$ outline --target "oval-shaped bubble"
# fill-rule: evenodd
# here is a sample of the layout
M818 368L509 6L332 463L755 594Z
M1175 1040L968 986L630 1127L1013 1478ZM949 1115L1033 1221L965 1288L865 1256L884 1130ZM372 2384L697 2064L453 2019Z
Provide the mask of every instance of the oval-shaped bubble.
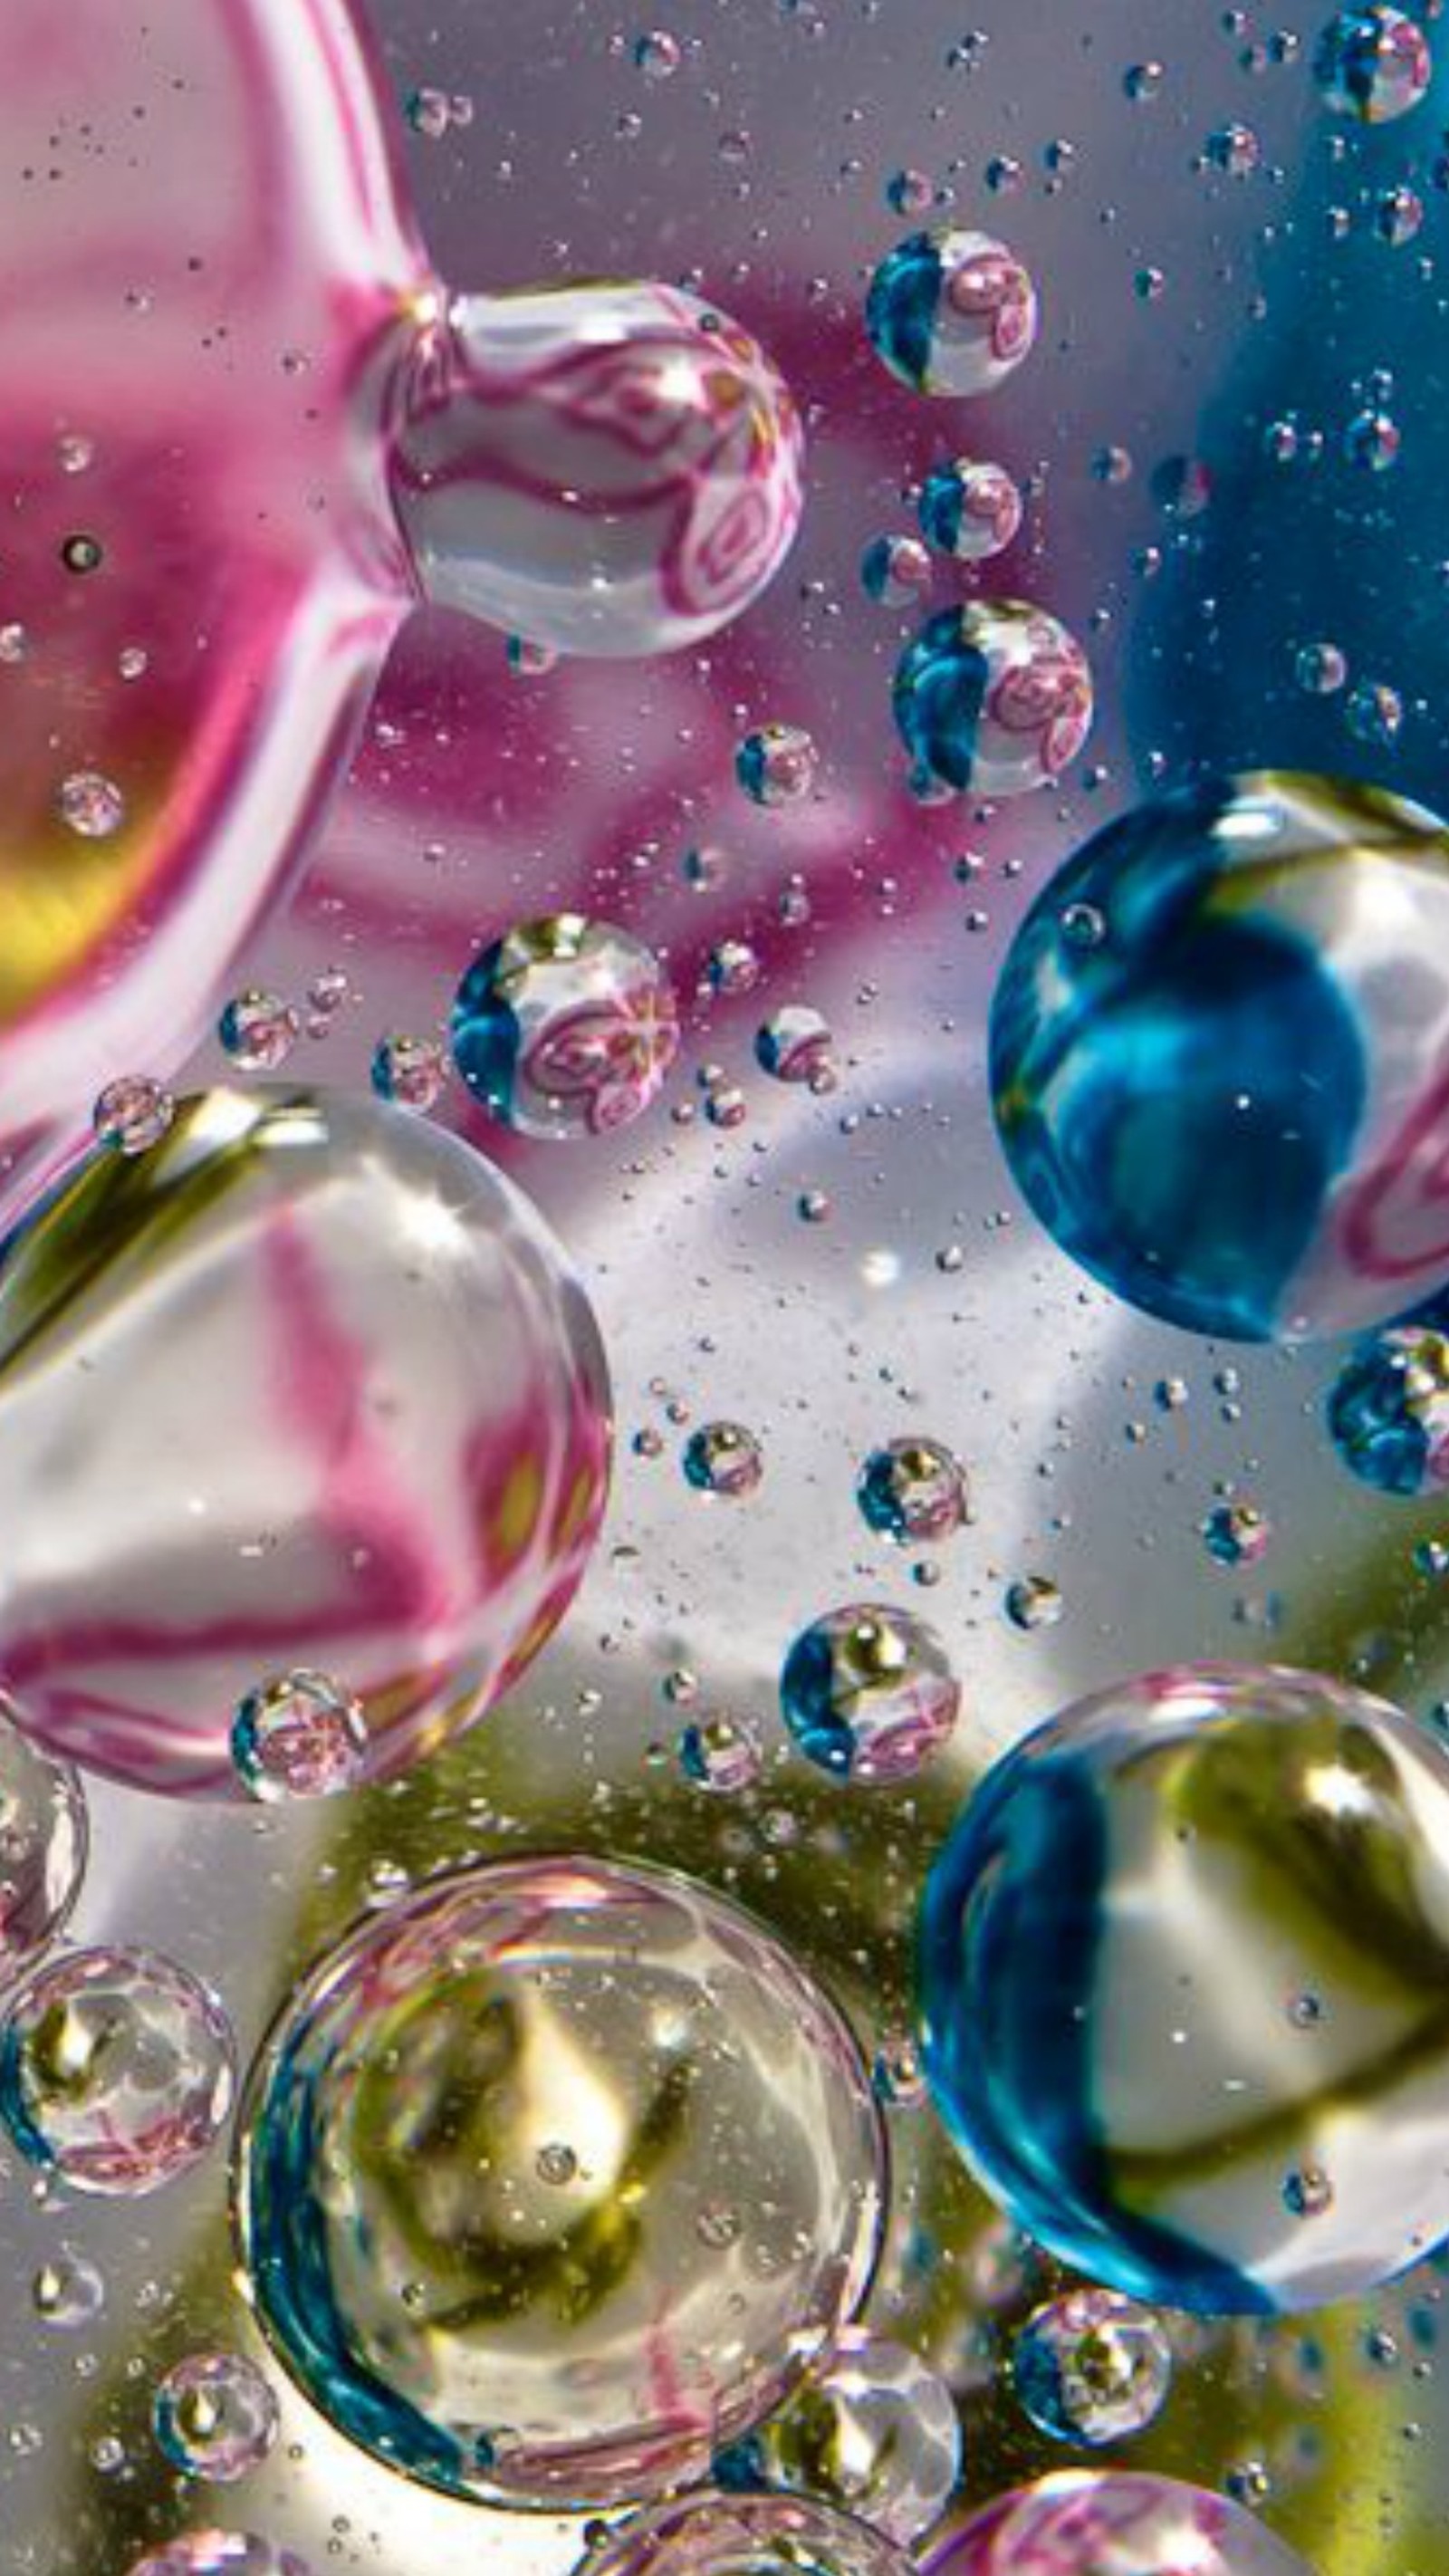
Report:
M261 2321L282 2364L341 2431L406 2474L458 2495L536 2507L618 2503L703 2475L717 2442L741 2435L782 2399L855 2308L873 2263L883 2192L882 2136L867 2073L842 2018L765 1928L695 1882L619 1863L571 1858L500 1863L444 1880L362 1925L298 1987L253 2068L241 2123L236 2215Z
M0 1678L38 1743L135 1786L177 1794L244 1797L231 1739L239 1705L292 1671L320 1672L360 1713L357 1776L390 1775L474 1720L509 1687L566 1608L586 1564L604 1502L611 1440L606 1366L588 1301L533 1207L498 1171L459 1139L372 1097L262 1087L194 1096L152 1152L131 1160L98 1150L10 1243L0 1267L0 1516L11 1530L0 1564Z

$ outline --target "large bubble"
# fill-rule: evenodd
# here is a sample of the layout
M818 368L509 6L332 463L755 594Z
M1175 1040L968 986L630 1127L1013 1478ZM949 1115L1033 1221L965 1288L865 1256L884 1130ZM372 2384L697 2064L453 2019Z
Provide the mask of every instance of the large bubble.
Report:
M883 2202L883 2141L867 2075L845 2023L768 1931L702 1886L621 1863L563 1858L502 1863L447 1879L361 1926L302 1983L255 2065L243 2114L235 2209L261 2321L280 2360L334 2424L413 2478L462 2495L529 2506L619 2503L704 2474L714 2453L777 2405L854 2311L871 2270Z
M1242 2507L1217 2493L1154 2474L1080 2471L1058 2473L996 2499L934 2550L925 2564L925 2576L1180 2576L1288 2576L1313 2576L1302 2559Z
M368 1098L266 1088L192 1098L157 1147L133 1160L100 1149L12 1241L0 1272L0 1675L28 1732L48 1748L147 1790L243 1797L231 1737L240 1703L298 1669L321 1672L360 1709L367 1740L358 1775L390 1775L471 1722L510 1686L568 1605L586 1562L604 1503L610 1440L606 1367L589 1306L541 1221L520 1193L467 1145L404 1111Z
M46 1758L16 1730L0 1705L0 1989L26 1968L62 1929L80 1890L88 1844L87 1811L79 1780L69 1766Z

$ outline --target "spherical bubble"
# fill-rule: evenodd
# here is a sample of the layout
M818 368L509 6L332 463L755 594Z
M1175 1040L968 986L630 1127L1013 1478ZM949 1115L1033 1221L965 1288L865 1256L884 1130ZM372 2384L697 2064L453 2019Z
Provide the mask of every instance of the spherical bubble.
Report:
M679 1763L686 1778L695 1786L720 1795L734 1795L755 1784L763 1770L764 1754L760 1731L750 1720L720 1714L691 1723L680 1732L677 1744Z
M585 1858L499 1864L444 1880L364 1924L301 1985L259 2057L244 2112L235 2205L262 2322L281 2361L316 2405L363 2447L431 2486L487 2500L557 2508L632 2500L704 2472L716 2443L736 2439L784 2397L853 2311L872 2264L882 2207L882 2143L868 2079L844 2022L769 1933L703 1887L655 1872Z
M276 1677L244 1697L236 1713L231 1738L232 1757L243 1786L261 1802L335 1795L357 1784L365 1774L368 1746L366 1719L362 1707L325 1674L297 1671Z
M702 2491L634 2515L611 2531L580 2565L576 2576L744 2576L882 2576L908 2576L911 2560L879 2532L819 2499L778 2495L756 2496Z
M658 1096L678 1049L680 1033L676 998L658 959L641 942L612 925L567 912L522 922L477 955L460 984L452 1016L453 1059L469 1090L498 1118L525 1135L562 1140L605 1134L636 1120Z
M236 2056L230 2024L217 1998L187 1971L157 1953L111 1947L75 1951L38 1970L14 1999L0 2034L0 2114L24 2157L80 2192L139 2197L188 2172L212 2146L232 2112Z
M10 1533L0 1564L0 1675L31 1738L133 1785L180 1794L245 1796L230 1745L238 1702L289 1668L325 1673L364 1710L367 1777L390 1776L481 1714L509 1687L566 1608L586 1563L604 1502L610 1438L606 1371L591 1313L551 1238L524 1197L458 1138L366 1097L267 1087L193 1097L160 1144L135 1162L95 1153L10 1242L0 1269L0 1512Z
M370 1071L371 1086L379 1097L421 1113L432 1109L441 1095L448 1075L444 1049L434 1040L416 1038L401 1032L383 1036L374 1050Z
M1007 1589L1004 1602L1007 1617L1016 1628L1029 1633L1058 1623L1064 1614L1065 1604L1060 1588L1052 1579L1034 1572L1012 1580Z
M1032 2422L1054 2440L1096 2447L1110 2445L1143 2431L1159 2414L1171 2385L1174 2358L1165 2330L1152 2311L1109 2291L1089 2288L1073 2291L1036 2309L1015 2338L1010 2368L1017 2396Z
M808 1005L790 1004L775 1010L756 1033L754 1051L759 1067L779 1081L792 1084L805 1083L817 1088L827 1087L834 1072L833 1041L830 1026L822 1014Z
M301 1029L297 1010L280 994L250 987L229 999L221 1012L217 1035L225 1053L240 1070L251 1072L276 1070L291 1052Z
M1244 1499L1215 1506L1202 1525L1202 1534L1208 1553L1217 1563L1234 1569L1260 1562L1272 1539L1272 1526L1268 1516L1256 1505Z
M1056 618L1023 602L977 598L936 615L923 626L898 663L894 684L894 712L899 731L921 783L992 798L1014 797L1050 783L1078 756L1090 730L1093 700L1090 671L1080 647Z
M165 2457L183 2474L215 2484L233 2484L262 2464L274 2446L281 2416L275 2394L263 2374L243 2356L222 2351L189 2355L167 2371L154 2392L152 2415L155 2438Z
M94 771L70 773L62 782L56 800L59 817L76 835L84 839L109 839L118 833L127 821L126 801L121 788L109 777Z
M1020 928L999 980L991 1017L991 1077L998 1129L1018 1186L1061 1247L1128 1303L1200 1333L1248 1340L1348 1330L1395 1316L1449 1276L1449 1230L1439 1183L1449 979L1449 835L1425 810L1370 787L1301 774L1260 772L1174 791L1105 828L1055 875ZM1102 917L1104 937L1087 947L1066 936L1066 915L1084 902Z
M860 582L868 597L886 607L909 606L930 590L933 575L929 553L919 539L906 535L880 535L867 546L860 561Z
M964 1468L944 1444L924 1437L911 1436L894 1439L869 1455L857 1484L857 1501L869 1528L904 1544L935 1543L957 1532L968 1518L968 1486Z
M942 224L901 241L875 271L866 302L866 331L879 357L897 379L918 392L941 396L983 394L999 384L1029 355L1038 331L1038 301L1032 281L1021 261L1000 241L977 231Z
M770 580L791 545L801 516L803 436L789 390L760 346L730 318L678 287L633 283L565 285L534 292L456 298L427 346L393 458L392 494L425 596L562 651L627 657L678 649L704 639L740 612Z
M1203 1664L1144 1675L1068 1707L997 1764L964 1810L930 1876L920 1920L919 1977L926 2068L937 2107L962 2153L1013 2220L1063 2260L1126 2295L1213 2315L1294 2310L1364 2293L1414 2262L1449 2233L1449 2051L1424 2004L1449 1955L1449 1760L1427 1731L1384 1703L1314 1674ZM1309 1992L1322 2008L1308 2024L1285 2012L1283 1998ZM1291 2188L1314 2173L1328 2190Z
M956 1724L961 1694L942 1645L925 1621L889 1606L852 1604L823 1615L798 1635L786 1656L780 1683L781 1709L790 1734L805 1757L843 1778L869 1786L911 1776L939 1749Z
M1372 124L1394 120L1411 110L1426 95L1433 74L1429 45L1419 25L1405 11L1382 0L1368 0L1368 4L1344 7L1323 31L1314 57L1314 75L1325 101L1334 112Z
M785 2407L716 2464L716 2474L728 2488L758 2486L806 2495L850 2513L904 2548L935 2524L955 2489L961 2466L961 2428L949 2385L913 2351L881 2335L847 2327L831 2357L804 2381Z
M43 2323L64 2330L78 2330L92 2323L105 2309L106 2287L104 2275L91 2259L66 2247L40 2267L31 2281L31 2303L35 2314Z
M1386 1328L1363 1339L1340 1368L1326 1401L1328 1428L1337 1455L1357 1478L1383 1492L1416 1498L1449 1486L1449 1337L1443 1328L1449 1317L1436 1311L1431 1315Z
M734 1499L744 1498L757 1490L764 1472L764 1453L758 1437L746 1426L722 1420L698 1427L685 1444L683 1463L686 1480L697 1490Z
M965 561L986 561L1008 548L1020 530L1023 514L1022 495L1010 474L996 463L962 458L933 470L922 488L918 514L924 535L936 549Z
M48 1758L19 1733L0 1703L0 1990L28 1968L64 1926L79 1894L88 1852L88 1816L80 1782L68 1765Z
M104 1087L94 1104L92 1123L97 1142L129 1155L148 1151L166 1134L175 1112L174 1098L164 1087L148 1077L122 1077Z
M818 752L812 737L802 727L774 722L752 731L741 741L736 756L736 775L741 786L752 801L765 807L797 803L812 794L818 769Z
M211 2529L188 2532L149 2551L132 2565L128 2576L311 2576L311 2569L297 2554L257 2535Z
M1314 2571L1250 2512L1218 2493L1145 2472L1071 2471L1050 2476L997 2498L934 2549L924 2561L924 2576L1178 2576L1311 2576Z

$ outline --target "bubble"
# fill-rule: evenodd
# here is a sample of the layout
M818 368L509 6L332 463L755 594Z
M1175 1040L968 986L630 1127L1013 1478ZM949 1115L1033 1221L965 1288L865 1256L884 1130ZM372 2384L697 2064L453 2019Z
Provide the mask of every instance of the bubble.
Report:
M754 803L768 807L799 803L814 791L819 763L818 749L809 733L797 726L776 722L754 730L742 739L736 755L736 774L741 787Z
M976 598L929 619L900 658L894 681L894 717L919 781L996 799L1017 796L1050 783L1078 756L1090 729L1093 699L1090 672L1080 647L1055 617L1019 601Z
M433 87L425 86L410 91L404 103L404 114L411 129L431 141L441 140L448 133L453 121L451 104L448 94Z
M557 667L560 657L557 648L548 644L536 643L522 636L512 635L506 639L505 654L508 668L513 677L524 678L543 677Z
M98 571L103 565L105 558L103 545L93 535L83 532L69 534L63 541L60 550L62 563L67 571L75 575L86 576Z
M433 1109L441 1095L448 1075L445 1053L439 1042L395 1032L380 1039L374 1051L370 1071L371 1086L378 1097L422 1114Z
M96 1142L127 1155L147 1152L165 1136L176 1110L171 1092L147 1076L122 1077L107 1085L96 1099L91 1120Z
M883 2535L823 2501L807 2497L718 2494L702 2491L636 2514L607 2533L576 2571L576 2576L740 2576L747 2569L750 2576L906 2576L911 2561Z
M1005 1595L1006 1615L1013 1625L1025 1633L1057 1624L1064 1614L1065 1604L1060 1588L1049 1578L1035 1572L1013 1580Z
M932 202L935 192L929 174L907 167L895 171L885 184L885 201L892 211L900 215L916 214L924 211Z
M978 395L995 388L1027 357L1035 341L1039 321L1036 290L1022 262L1000 241L976 231L943 224L903 239L875 271L866 302L866 330L877 355L898 380L920 393L941 396Z
M1154 468L1150 480L1151 496L1164 514L1178 521L1190 521L1200 516L1210 505L1212 497L1212 475L1201 459L1186 455L1174 455L1165 459Z
M795 1638L781 1672L780 1697L784 1721L799 1750L812 1762L842 1778L869 1786L914 1775L951 1735L959 1712L961 1693L941 1643L926 1623L911 1613L885 1606L852 1604L821 1616Z
M1349 463L1374 474L1386 472L1397 463L1402 445L1402 432L1391 416L1382 410L1367 408L1357 414L1349 424L1344 437L1344 452Z
M300 1033L300 1020L294 1007L278 994L251 987L233 997L224 1006L218 1024L218 1039L225 1053L240 1070L251 1072L273 1071L286 1061Z
M1449 1486L1449 1338L1428 1315L1364 1338L1341 1366L1326 1400L1328 1429L1337 1455L1357 1478L1383 1492L1416 1498Z
M391 1776L481 1715L517 1677L568 1604L589 1555L604 1501L610 1440L607 1374L588 1304L530 1203L468 1146L428 1122L366 1097L266 1087L206 1092L183 1103L163 1141L137 1161L95 1153L10 1242L0 1269L0 1516L10 1532L0 1560L0 1679L32 1739L135 1786L187 1795L245 1796L230 1750L237 1704L271 1674L334 1670L365 1713L367 1777ZM49 1533L66 1530L63 1564Z
M1394 248L1406 246L1418 236L1425 220L1425 208L1422 200L1412 188L1402 184L1387 191L1380 197L1375 210L1375 227L1381 239Z
M1231 177L1240 178L1250 176L1261 167L1263 154L1260 138L1251 126L1235 121L1217 129L1210 135L1204 148L1207 163Z
M69 1766L44 1755L16 1729L0 1703L0 1992L30 1966L63 1929L79 1894L88 1852L87 1810L79 1780Z
M687 1481L697 1490L734 1499L748 1497L758 1489L765 1469L762 1445L749 1427L724 1420L700 1426L686 1442L682 1461Z
M876 2246L883 2182L878 2114L845 2023L767 1931L701 1886L652 1871L582 1858L520 1861L458 1874L363 1922L292 1996L253 2070L241 2124L236 2209L261 2321L281 2362L333 2423L363 2447L429 2485L486 2500L558 2509L632 2499L705 2470L716 2442L734 2440L780 2400L839 2330L863 2290ZM578 2163L564 2186L540 2178L540 2149L567 2143ZM739 2213L728 2245L707 2244L700 2225L719 2209Z
M923 534L936 549L965 561L986 561L1008 548L1019 532L1023 515L1022 495L1010 474L998 464L963 457L933 470L922 488L918 513Z
M565 912L521 923L476 956L458 988L452 1019L453 1060L469 1089L497 1118L526 1135L561 1140L607 1134L639 1118L658 1096L678 1049L680 1032L674 993L655 955L621 928Z
M292 2551L255 2535L211 2529L182 2534L133 2562L128 2576L312 2576L308 2564Z
M1051 2576L1168 2576L1168 2570L1194 2576L1314 2576L1307 2563L1242 2507L1217 2493L1144 2471L1064 2471L998 2497L951 2534L924 2560L924 2576Z
M667 31L652 31L638 36L633 47L633 58L636 65L652 81L662 81L670 77L678 70L683 58L682 49L677 38Z
M1431 84L1432 62L1428 43L1417 23L1402 10L1381 0L1370 0L1368 5L1344 7L1322 32L1314 58L1314 77L1327 105L1338 114L1374 124L1398 119L1418 104Z
M916 2046L911 2033L892 2029L883 2035L872 2063L872 2085L877 2099L887 2111L917 2109L927 2098L927 2089Z
M1396 690L1382 683L1364 683L1351 693L1345 711L1349 731L1358 739L1390 750L1394 746L1402 729L1405 711L1402 698Z
M127 821L125 796L113 780L93 770L73 772L64 779L58 792L57 807L62 821L78 836L87 839L101 839L113 837Z
M232 1758L243 1785L251 1796L263 1802L332 1796L355 1786L364 1775L369 1745L364 1710L328 1674L299 1670L274 1678L246 1696L238 1707L231 1735Z
M107 1946L75 1951L38 1970L12 2002L0 2036L0 2112L20 2153L77 2191L134 2197L154 2191L189 2170L211 2148L230 2115L234 2090L234 2046L229 2022L217 1998L181 1967L156 1953Z
M78 2330L92 2323L104 2311L106 2294L105 2276L89 2258L67 2248L42 2265L31 2280L31 2303L36 2316L45 2324L64 2330Z
M153 2398L153 2427L157 2444L170 2463L185 2475L215 2484L234 2484L262 2464L276 2443L280 2419L278 2401L263 2374L241 2355L220 2351L190 2355L169 2369L158 2385Z
M1022 1193L1062 1248L1121 1299L1192 1331L1243 1341L1332 1333L1384 1322L1443 1283L1449 1239L1435 1180L1442 1057L1449 988L1436 963L1449 949L1449 841L1434 816L1379 789L1304 773L1256 772L1176 789L1106 827L1058 871L1027 916L1005 961L991 1011L990 1068L998 1133ZM1088 952L1063 945L1061 917L1074 902L1090 902L1107 924L1106 940Z
M424 596L560 651L634 657L702 641L741 611L773 576L793 540L802 510L800 425L786 385L748 332L688 292L660 284L572 284L531 292L454 298L428 344L393 457L392 494Z
M1076 2290L1037 2308L1015 2338L1011 2362L1012 2379L1019 2400L1034 2426L1055 2440L1095 2447L1111 2445L1145 2430L1159 2414L1170 2390L1174 2360L1165 2329L1152 2311L1106 2290Z
M1211 2315L1287 2312L1360 2295L1402 2270L1449 2232L1449 2183L1440 2130L1449 2099L1449 2050L1423 2020L1424 1981L1437 1979L1449 1912L1449 1761L1428 1732L1385 1703L1316 1675L1247 1666L1184 1665L1129 1681L1066 1708L995 1766L964 1810L927 1884L918 1953L925 2062L935 2101L956 2142L1000 2205L1050 2252L1126 2296ZM1306 2222L1286 2205L1285 2177L1332 2176L1332 2198ZM1325 2008L1310 2032L1284 2014L1283 1995L1310 1989Z
M792 2492L849 2512L904 2549L937 2522L956 2485L961 2463L961 2431L950 2388L914 2351L863 2328L847 2327L830 2359L811 2374L782 2409L716 2467L722 2483L735 2489L737 2482Z
M868 598L887 607L909 606L924 597L931 587L933 573L929 552L919 539L906 535L882 535L871 541L860 558L860 583Z
M1236 1501L1216 1506L1201 1526L1208 1554L1219 1564L1231 1568L1257 1564L1266 1552L1272 1538L1272 1523L1259 1507L1248 1501Z
M1300 647L1295 657L1294 670L1298 685L1307 693L1320 695L1334 694L1345 685L1348 669L1346 657L1337 645L1324 641Z
M715 1794L734 1795L756 1784L764 1767L764 1750L759 1729L749 1720L721 1714L691 1723L682 1730L676 1744L682 1774L695 1786Z
M719 994L735 994L752 990L759 981L761 968L758 954L748 942L737 939L726 939L716 944L709 954L706 970L706 979L709 989Z
M761 1069L786 1084L807 1084L816 1089L829 1082L834 1070L833 1039L829 1024L821 1013L807 1005L789 1004L776 1009L756 1033L754 1052Z
M925 1437L909 1436L896 1439L870 1453L857 1484L857 1500L867 1526L901 1544L934 1544L956 1533L968 1519L969 1495L965 1470L945 1445Z

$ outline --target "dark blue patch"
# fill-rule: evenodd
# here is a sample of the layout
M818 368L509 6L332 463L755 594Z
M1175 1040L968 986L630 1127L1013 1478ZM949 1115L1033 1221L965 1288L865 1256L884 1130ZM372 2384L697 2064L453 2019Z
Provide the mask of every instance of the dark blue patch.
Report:
M878 354L895 375L919 390L924 388L930 368L941 285L941 261L931 234L923 232L904 239L876 269L868 293L865 318L868 335Z

